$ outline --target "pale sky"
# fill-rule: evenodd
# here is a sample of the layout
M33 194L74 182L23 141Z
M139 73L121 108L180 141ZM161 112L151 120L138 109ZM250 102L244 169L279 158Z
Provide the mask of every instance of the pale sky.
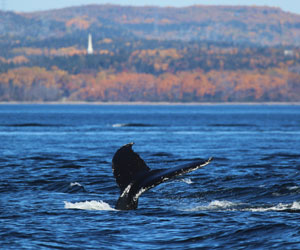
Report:
M22 12L53 9L65 7L76 6L91 4L105 4L107 3L112 4L129 5L142 6L146 5L165 6L173 6L177 7L195 5L195 4L210 5L243 5L254 6L252 5L261 6L272 6L279 7L284 10L295 13L300 14L300 0L0 0L0 8L6 10L10 10Z

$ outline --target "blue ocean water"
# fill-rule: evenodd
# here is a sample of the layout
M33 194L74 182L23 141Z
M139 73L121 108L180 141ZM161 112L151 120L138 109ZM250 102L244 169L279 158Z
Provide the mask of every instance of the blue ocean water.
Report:
M300 106L293 105L106 105L0 105L0 249L228 249L300 249ZM160 185L146 192L140 197L138 210L120 211L113 209L120 193L112 174L111 160L116 150L128 142L135 142L134 148L152 169L170 167L196 160L214 157L212 163L196 171Z

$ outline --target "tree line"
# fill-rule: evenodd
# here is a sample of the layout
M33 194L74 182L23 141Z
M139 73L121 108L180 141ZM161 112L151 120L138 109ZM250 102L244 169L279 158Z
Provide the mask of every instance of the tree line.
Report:
M300 75L300 49L296 47L279 47L237 46L225 43L168 41L146 40L133 40L121 42L122 46L117 46L118 42L107 38L94 43L103 45L95 48L93 55L87 55L86 50L76 46L54 48L44 47L16 47L11 50L8 57L0 57L0 101L146 101L195 102L210 101L214 102L247 101L300 101L299 87Z
M26 101L30 102L39 101L100 101L104 102L115 101L144 101L155 102L159 101L178 102L251 102L280 101L300 101L300 77L299 73L291 72L289 70L276 68L260 71L246 70L224 71L218 71L214 70L207 72L200 70L188 71L184 71L173 73L164 73L159 75L131 72L116 72L112 70L99 71L98 73L89 73L71 74L56 67L49 70L39 67L20 67L9 71L5 73L0 74L0 101Z

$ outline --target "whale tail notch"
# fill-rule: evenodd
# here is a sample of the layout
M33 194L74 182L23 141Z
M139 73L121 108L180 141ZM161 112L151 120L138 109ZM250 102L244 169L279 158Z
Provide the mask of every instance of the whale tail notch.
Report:
M138 205L138 199L141 194L149 189L154 187L170 179L183 174L196 170L209 164L212 158L205 161L197 161L167 169L159 169L151 170L140 156L131 149L134 143L130 143L121 147L115 154L112 161L112 167L114 176L119 187L120 187L121 193L116 205L116 209L125 210L136 209Z

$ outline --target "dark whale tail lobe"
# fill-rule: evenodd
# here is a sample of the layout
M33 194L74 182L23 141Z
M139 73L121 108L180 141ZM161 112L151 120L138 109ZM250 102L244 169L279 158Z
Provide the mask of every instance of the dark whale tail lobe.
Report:
M210 163L212 158L205 161L198 161L182 165L167 169L161 169L151 170L140 156L132 150L133 143L129 143L121 147L115 154L112 161L112 167L114 176L119 187L120 187L121 193L116 205L116 209L125 210L136 209L138 205L138 199L142 193L155 186L168 180L172 178L198 169Z

